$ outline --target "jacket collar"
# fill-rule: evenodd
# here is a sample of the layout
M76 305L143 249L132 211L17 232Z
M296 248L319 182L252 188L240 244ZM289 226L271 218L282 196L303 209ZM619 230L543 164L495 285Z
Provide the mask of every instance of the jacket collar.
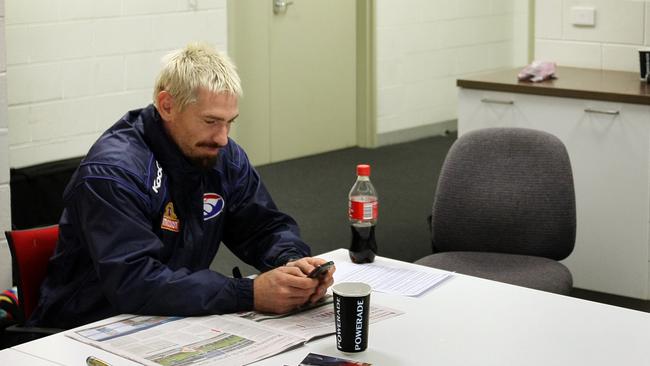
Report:
M162 119L155 106L152 103L143 110L144 138L149 147L158 161L168 173L178 180L186 180L190 176L195 177L202 174L203 170L190 162L184 155L176 144L167 133L164 128Z

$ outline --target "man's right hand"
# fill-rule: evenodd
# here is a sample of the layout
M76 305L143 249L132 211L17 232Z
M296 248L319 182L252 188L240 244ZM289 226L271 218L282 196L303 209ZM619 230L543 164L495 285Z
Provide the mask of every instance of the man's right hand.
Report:
M319 284L318 279L308 278L298 267L286 266L282 266L261 274L253 281L254 291L254 308L256 311L269 313L285 313L291 311L308 302L310 298L316 291Z

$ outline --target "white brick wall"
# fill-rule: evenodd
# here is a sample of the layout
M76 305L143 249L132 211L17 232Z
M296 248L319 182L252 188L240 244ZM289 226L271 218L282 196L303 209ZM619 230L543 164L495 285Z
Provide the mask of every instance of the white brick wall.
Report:
M528 0L399 0L376 0L376 19L377 133L384 133L456 119L456 91L455 80L463 75L505 67L519 66L527 63L528 37Z
M545 0L536 2L535 39L535 58L556 61L559 65L603 69L639 72L638 48L650 46L650 0ZM573 25L571 19L571 8L576 7L591 7L595 9L595 27Z
M130 109L142 107L150 103L153 84L163 55L194 40L208 41L225 51L227 46L227 29L226 0L56 0L43 2L39 0L3 0L6 5L6 27L0 24L0 30L6 33L6 77L8 110L0 111L5 130L9 128L9 159L11 167L21 167L61 159L84 155L99 134Z
M11 229L10 197L9 180L9 167L8 149L9 151L7 100L7 79L5 51L6 50L5 35L5 0L0 0L0 291L10 287L12 283L11 274L11 257L3 231Z

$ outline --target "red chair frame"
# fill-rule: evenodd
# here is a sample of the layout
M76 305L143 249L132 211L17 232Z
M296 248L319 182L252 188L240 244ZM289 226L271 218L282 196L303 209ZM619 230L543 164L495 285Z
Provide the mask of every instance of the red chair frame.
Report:
M58 240L59 228L57 224L52 226L21 230L4 231L6 236L12 256L12 262L14 270L14 280L17 284L19 303L19 307L22 313L18 321L19 325L24 325L24 323L31 315L38 303L40 292L40 287L47 273L48 262L54 251Z

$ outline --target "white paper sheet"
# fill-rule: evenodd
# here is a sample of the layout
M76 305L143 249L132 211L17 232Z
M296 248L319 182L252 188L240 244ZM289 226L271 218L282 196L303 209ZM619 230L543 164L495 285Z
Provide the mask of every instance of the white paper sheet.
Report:
M427 271L423 271L393 267L388 266L376 263L356 264L348 262L337 262L334 277L335 282L363 282L369 284L372 288L375 291L406 296L419 296L449 278L453 277L453 273L441 271L434 273Z

